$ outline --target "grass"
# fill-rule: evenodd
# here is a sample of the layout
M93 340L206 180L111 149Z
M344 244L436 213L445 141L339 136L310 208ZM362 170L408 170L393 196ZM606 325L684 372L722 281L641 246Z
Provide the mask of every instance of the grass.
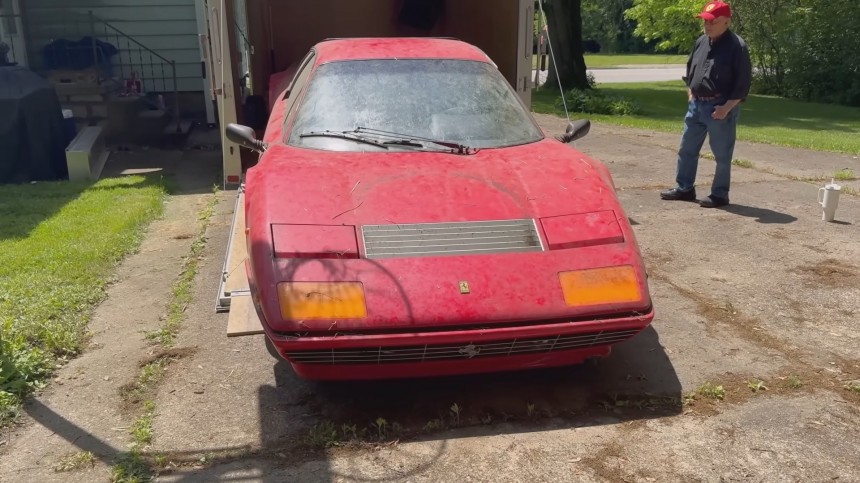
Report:
M742 108L738 133L739 140L835 152L854 154L860 153L860 108L796 101L771 96L751 95ZM585 114L580 116L572 112L572 117L587 117L593 121L657 131L680 134L687 105L685 86L679 81L649 83L601 84L597 88L611 95L630 98L642 109L641 114L622 116ZM560 96L558 92L545 89L533 91L533 111L541 113L564 115L563 109L556 104Z
M111 469L111 479L112 483L142 483L152 481L152 473L148 464L137 450L133 450L120 456Z
M792 389L800 389L804 385L803 381L797 376L796 375L788 377L787 382L788 387Z
M105 179L94 184L65 182L7 186L0 190L0 423L13 418L15 409L25 395L42 386L56 364L80 352L86 339L86 327L93 309L103 298L117 263L139 245L144 227L161 213L164 189L161 183L139 176L117 179Z
M722 400L725 396L725 388L721 385L715 385L711 383L707 382L699 387L696 392L697 394L707 398L714 399Z
M857 179L853 170L849 168L845 168L835 172L833 178L840 181L852 181Z
M68 472L89 467L91 468L95 466L96 462L95 456L92 452L86 451L84 452L80 452L74 453L64 456L54 468L55 472Z
M144 413L132 424L131 432L134 444L139 447L144 447L152 443L153 435L153 428L152 426L155 415L155 403L151 400L147 400L144 404Z
M733 159L732 162L733 165L741 167L750 169L755 168L755 164L752 161L740 159Z
M846 389L856 394L860 395L860 380L856 381L853 381L849 383L845 386Z

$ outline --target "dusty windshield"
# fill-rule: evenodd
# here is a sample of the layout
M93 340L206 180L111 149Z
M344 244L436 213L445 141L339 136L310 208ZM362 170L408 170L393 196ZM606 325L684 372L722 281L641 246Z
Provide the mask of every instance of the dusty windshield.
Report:
M457 60L421 60L369 60L336 62L320 66L312 78L306 95L297 113L288 141L289 145L340 151L371 151L412 149L416 147L431 149L440 147L431 143L398 144L377 142L388 141L400 136L404 139L422 138L461 144L476 149L520 145L542 139L543 134L534 123L507 82L493 66L480 62ZM376 137L373 132L390 133L384 138Z

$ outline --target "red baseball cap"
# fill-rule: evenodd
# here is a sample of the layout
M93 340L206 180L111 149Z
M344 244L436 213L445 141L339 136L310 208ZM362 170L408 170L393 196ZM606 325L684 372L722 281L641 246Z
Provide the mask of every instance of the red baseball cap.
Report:
M721 1L711 1L704 6L703 11L696 16L707 20L713 20L719 17L731 17L731 9L729 5Z

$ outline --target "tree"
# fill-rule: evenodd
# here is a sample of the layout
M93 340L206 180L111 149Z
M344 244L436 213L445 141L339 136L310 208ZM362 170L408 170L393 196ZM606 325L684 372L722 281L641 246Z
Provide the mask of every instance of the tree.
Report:
M554 61L551 65L547 83L547 87L559 89L558 78L560 79L562 91L575 88L584 89L590 88L586 73L582 40L582 29L581 0L543 0L543 8L546 14L549 37L554 57Z
M634 6L625 12L626 17L638 22L634 33L649 42L658 41L656 49L666 51L672 51L689 52L695 41L702 33L701 20L695 18L705 4L705 0L634 0Z
M743 37L748 44L755 71L753 90L758 92L805 100L831 102L860 107L860 57L857 53L860 24L855 19L856 0L735 0L731 2L733 13L732 29ZM675 48L687 53L697 36L701 34L701 20L695 18L706 0L634 0L634 6L625 14L638 22L636 34L648 40L659 40L658 48L665 50Z
M643 39L634 35L634 31L636 27L636 22L626 17L625 12L633 6L633 0L582 0L583 38L587 40L592 39L598 42L601 47L601 52L618 53L632 53L653 52L653 47L648 45Z

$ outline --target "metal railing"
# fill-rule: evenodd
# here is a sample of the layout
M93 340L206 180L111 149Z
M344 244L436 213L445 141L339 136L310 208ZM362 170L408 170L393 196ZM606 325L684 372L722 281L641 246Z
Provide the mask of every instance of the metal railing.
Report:
M176 66L176 62L168 59L93 13L89 11L92 50L97 72L109 72L111 77L117 76L131 83L130 87L134 90L139 89L141 94L148 92L160 92L164 93L173 91L173 103L172 116L177 132L181 132L180 120L181 114ZM106 42L117 49L115 56L105 56L100 42ZM168 88L168 80L172 81L172 89ZM118 73L113 69L119 69ZM111 60L115 57L117 61Z

